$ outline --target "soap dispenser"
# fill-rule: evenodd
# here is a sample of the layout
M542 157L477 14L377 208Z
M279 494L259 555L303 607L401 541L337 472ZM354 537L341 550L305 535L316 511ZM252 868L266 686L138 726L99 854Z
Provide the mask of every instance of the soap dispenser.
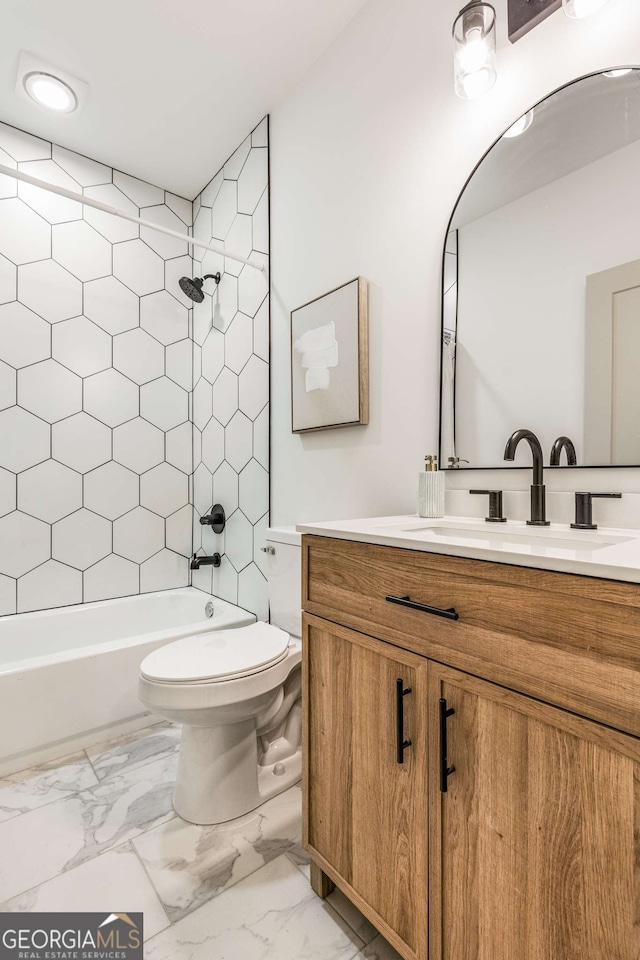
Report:
M445 480L443 471L438 470L438 460L436 455L427 455L425 459L425 470L419 473L418 498L418 515L423 518L440 518L444 516L445 504Z

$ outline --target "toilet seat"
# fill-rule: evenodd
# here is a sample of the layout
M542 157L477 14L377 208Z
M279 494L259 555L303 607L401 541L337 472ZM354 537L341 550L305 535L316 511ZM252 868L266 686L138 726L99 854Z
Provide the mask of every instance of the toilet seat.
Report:
M142 677L152 681L180 684L202 682L214 683L243 678L262 671L286 658L290 639L289 634L277 627L263 622L257 622L248 626L226 630L212 631L172 642L154 651L143 660L140 669Z

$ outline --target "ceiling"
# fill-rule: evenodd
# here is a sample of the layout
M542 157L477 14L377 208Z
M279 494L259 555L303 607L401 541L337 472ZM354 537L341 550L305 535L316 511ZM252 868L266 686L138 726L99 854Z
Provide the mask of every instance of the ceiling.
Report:
M499 140L477 168L460 198L452 223L452 228L459 228L640 139L640 68L622 77L612 78L599 74L569 85L545 100L535 108L532 126L517 138Z
M80 0L3 0L0 39L0 120L84 154L192 200L246 136L344 28L367 0L114 0L101 5ZM20 50L34 54L91 85L87 102L77 118L54 116L18 97L14 89Z

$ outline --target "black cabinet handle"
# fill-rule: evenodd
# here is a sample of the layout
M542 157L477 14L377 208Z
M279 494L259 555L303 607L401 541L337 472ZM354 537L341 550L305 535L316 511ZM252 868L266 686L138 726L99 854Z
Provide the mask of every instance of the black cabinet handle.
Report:
M389 602L431 614L440 617L456 621L460 618L454 607L445 609L434 607L411 600L409 596L401 597L396 597L387 595L385 599Z
M404 752L411 744L411 740L404 738L404 697L411 693L411 688L405 688L403 679L399 677L396 681L396 720L397 764L404 764Z
M447 794L448 788L448 777L455 772L455 765L448 766L447 725L447 718L455 714L455 709L451 708L447 708L447 703L446 699L439 699L439 705L440 727L440 791Z

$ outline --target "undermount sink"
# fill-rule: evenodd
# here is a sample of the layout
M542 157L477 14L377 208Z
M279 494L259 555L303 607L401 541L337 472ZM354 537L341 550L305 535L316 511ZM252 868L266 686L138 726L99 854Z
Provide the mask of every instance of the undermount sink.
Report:
M601 534L596 531L558 531L548 527L530 528L523 525L512 527L500 524L492 525L480 521L476 524L441 521L420 521L413 523L406 523L387 527L403 533L411 533L413 537L436 542L458 540L473 542L477 545L502 550L530 548L536 552L547 550L559 550L592 552L603 548L631 541L631 537Z

